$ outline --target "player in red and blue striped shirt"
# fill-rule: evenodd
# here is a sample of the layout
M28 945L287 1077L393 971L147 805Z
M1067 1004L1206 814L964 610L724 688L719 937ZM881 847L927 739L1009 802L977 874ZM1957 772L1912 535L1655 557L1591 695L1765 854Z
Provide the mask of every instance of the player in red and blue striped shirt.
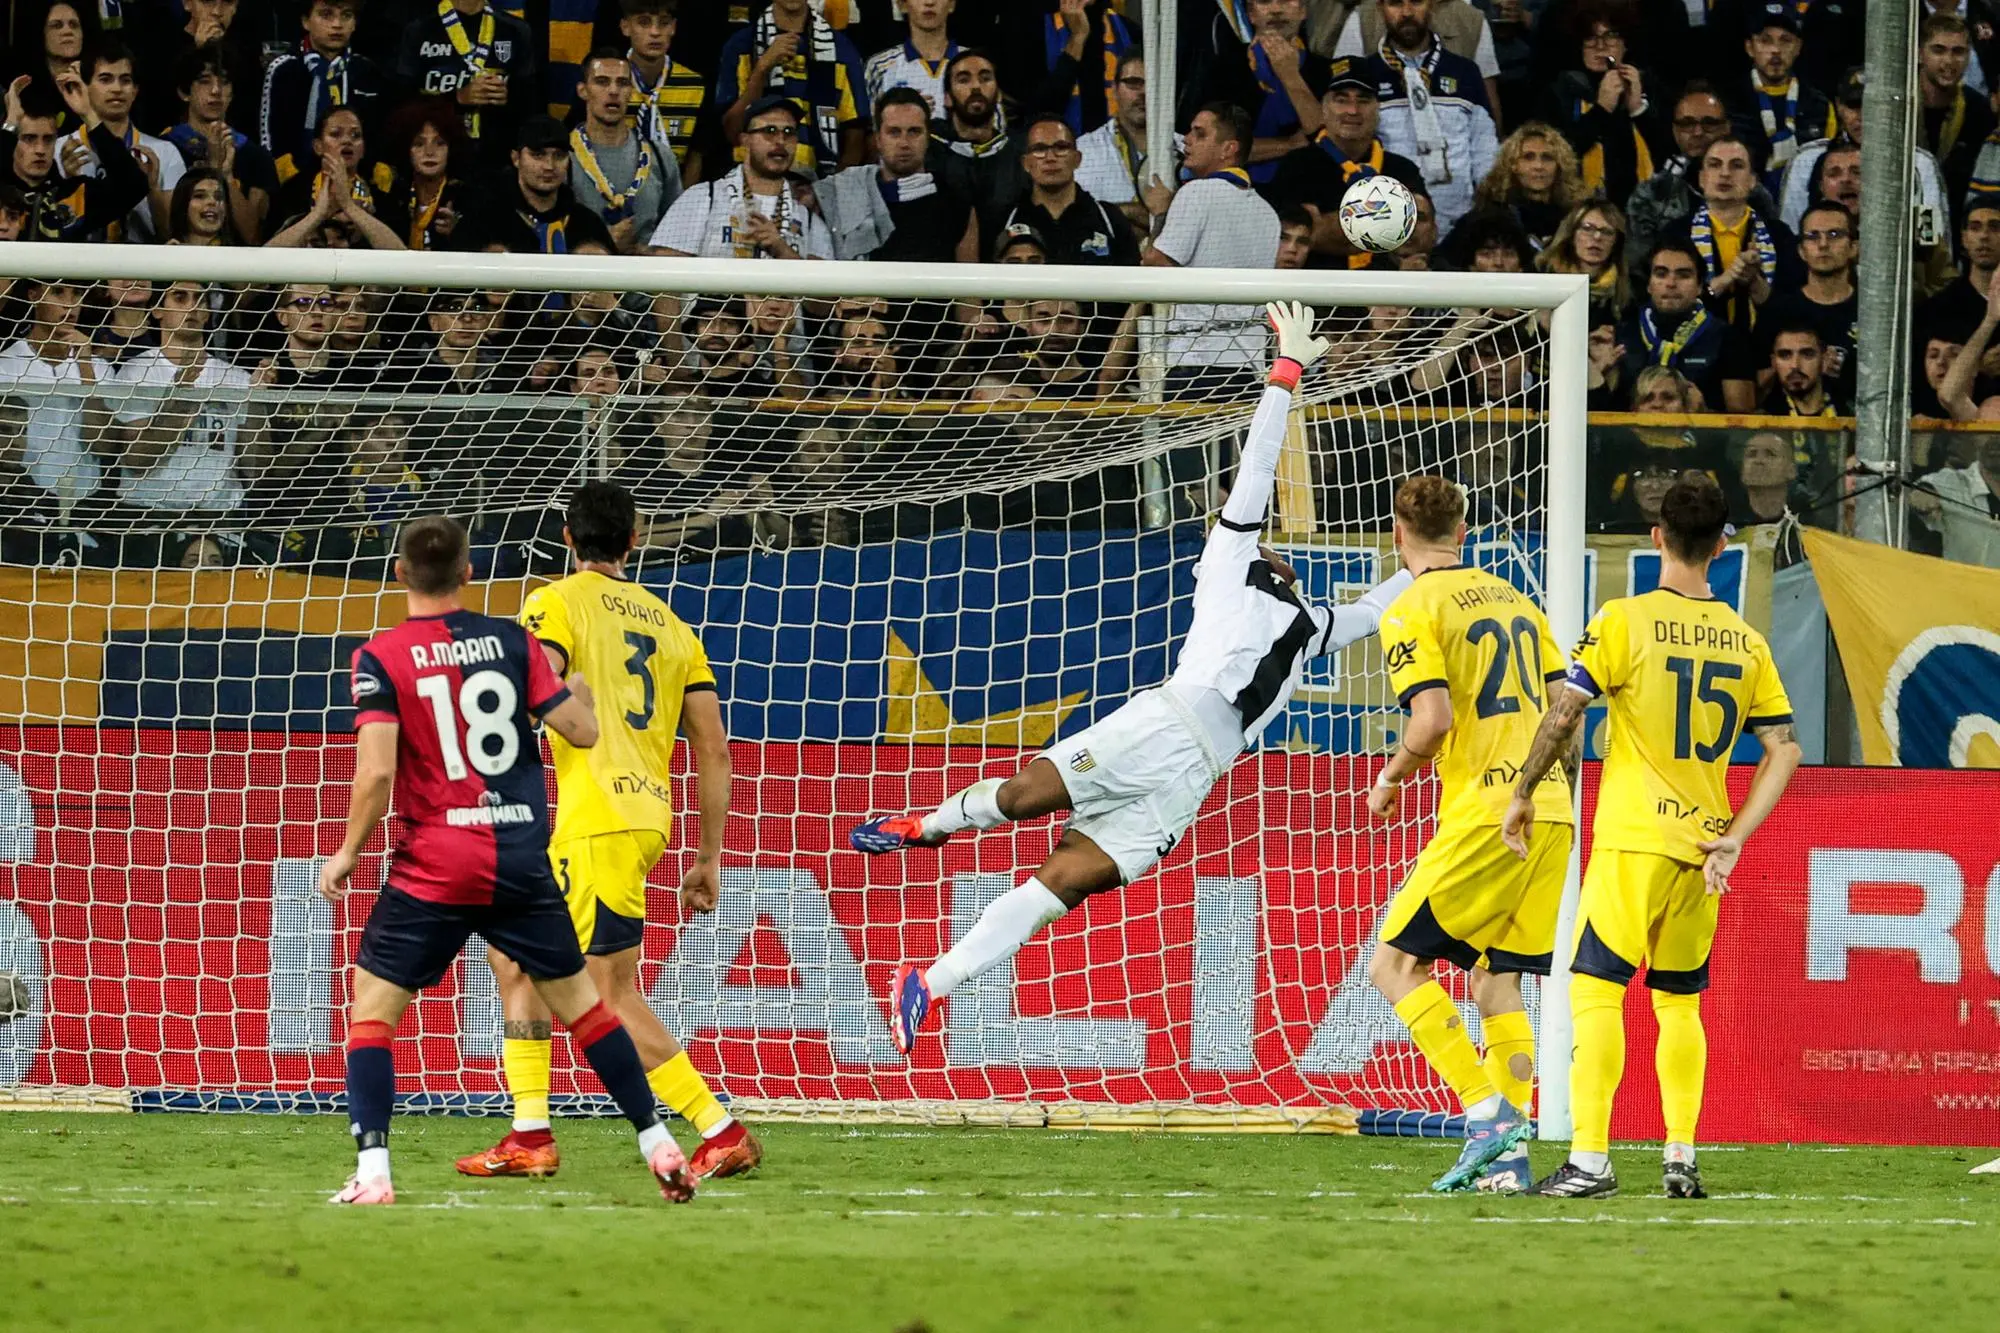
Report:
M591 695L582 680L565 685L532 635L515 623L463 609L459 591L471 575L465 530L448 517L416 520L403 530L396 576L408 588L409 616L402 625L374 637L354 654L351 690L356 708L356 766L345 842L321 869L319 891L332 901L345 896L361 850L387 812L392 789L405 826L391 853L385 884L369 915L356 961L347 1048L348 1109L359 1152L358 1169L331 1203L392 1204L387 1137L394 1092L392 1034L415 993L439 982L474 931L523 969L638 1133L640 1150L666 1198L681 1203L692 1197L696 1181L660 1117L634 1043L590 982L569 912L550 868L546 779L533 721L543 721L573 745L589 748L599 736Z

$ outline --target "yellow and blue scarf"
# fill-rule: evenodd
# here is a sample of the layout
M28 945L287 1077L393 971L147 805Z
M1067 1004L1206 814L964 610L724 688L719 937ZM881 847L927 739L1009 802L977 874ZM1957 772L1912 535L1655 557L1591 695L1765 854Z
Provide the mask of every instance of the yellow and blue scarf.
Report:
M476 39L467 34L462 16L450 0L439 0L438 16L445 35L454 52L463 59L468 75L475 76L486 71L497 23L491 8L481 11ZM468 110L462 113L468 135L475 140L480 137L482 120L478 111Z
M1640 338L1650 364L1675 367L1695 340L1707 331L1715 316L1698 302L1687 319L1670 334L1663 336L1658 330L1652 308L1648 306L1641 309L1639 319Z
M1712 280L1720 274L1719 259L1714 233L1714 225L1708 207L1705 203L1697 207L1689 223L1689 239L1702 259L1705 280ZM1749 213L1750 233L1748 240L1766 284L1774 284L1777 276L1778 257L1775 244L1765 221L1752 209ZM1749 304L1747 296L1732 296L1728 302L1732 321L1745 313L1739 306ZM1745 324L1754 323L1755 314L1754 305L1750 305Z
M608 223L623 221L632 215L637 197L651 176L655 165L652 146L642 137L636 137L638 152L634 174L629 184L622 189L614 188L607 179L584 130L580 127L571 131L569 142L573 156L605 203L604 219Z

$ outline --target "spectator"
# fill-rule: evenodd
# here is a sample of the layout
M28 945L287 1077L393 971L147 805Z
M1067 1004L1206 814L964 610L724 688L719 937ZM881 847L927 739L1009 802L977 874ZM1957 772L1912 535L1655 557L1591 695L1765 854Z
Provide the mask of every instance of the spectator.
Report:
M1639 0L1623 6L1624 15L1614 22L1628 50L1646 53L1650 73L1657 75L1669 89L1683 87L1692 79L1709 77L1708 68L1718 63L1710 41L1723 30L1708 17L1705 4L1700 10L1674 0ZM1596 0L1546 0L1534 20L1535 45L1531 74L1539 88L1550 88L1574 59L1575 43L1592 30L1578 11L1592 6Z
M441 98L424 98L399 108L390 121L390 141L398 146L394 196L397 214L405 221L404 241L409 249L429 251L446 249L459 220L463 193L462 166L469 156L470 142L465 139L461 118L450 103Z
M1708 85L1699 81L1689 84L1674 105L1671 127L1677 152L1663 161L1657 171L1638 185L1625 204L1627 220L1626 263L1636 274L1654 244L1693 214L1698 198L1693 182L1708 146L1730 132L1730 123L1718 94ZM1768 215L1773 197L1759 184L1752 195L1752 207Z
M1832 395L1851 404L1858 315L1858 295L1854 272L1858 253L1856 220L1842 205L1824 200L1806 211L1797 248L1804 274L1801 284L1780 289L1760 315L1758 346L1768 364L1770 343L1765 331L1802 323L1817 330L1823 349L1822 373Z
M1614 507L1612 517L1602 528L1606 532L1640 535L1648 534L1660 522L1660 507L1668 490L1679 480L1713 476L1706 468L1688 465L1682 449L1652 447L1644 449L1633 458L1627 471L1616 478L1612 485Z
M1411 236L1393 257L1402 270L1429 269L1439 239L1434 202L1426 190L1415 190L1416 221Z
M1380 134L1385 147L1417 163L1435 205L1439 229L1447 233L1472 207L1475 189L1492 168L1497 154L1497 136L1478 67L1445 47L1431 25L1433 0L1383 0L1378 9L1387 26L1379 51L1391 72L1390 95L1382 99ZM1352 29L1368 11L1363 9L1349 22ZM1349 42L1343 34L1343 55Z
M1561 129L1578 158L1583 190L1622 200L1653 173L1654 162L1665 154L1667 141L1648 74L1627 61L1629 35L1637 30L1637 11L1625 0L1591 0L1575 9L1573 19L1577 56L1573 65L1560 73L1542 101L1541 120Z
M256 387L326 389L346 387L375 388L374 379L353 374L347 361L335 348L333 341L346 301L325 284L293 283L280 290L274 315L282 340L274 354L259 364L253 378Z
M26 428L21 465L32 483L53 497L65 515L94 496L105 478L96 450L104 439L108 415L98 401L112 383L112 366L96 356L78 322L86 287L63 279L26 279L16 287L28 307L27 326L22 336L0 352L0 393L20 396L26 408Z
M811 175L824 175L862 163L868 126L864 102L865 84L859 58L850 43L804 0L771 0L769 7L723 45L715 103L725 108L721 122L725 138L737 144L746 132L754 109L779 96L809 108L798 128L793 167Z
M1697 388L1706 410L1742 413L1753 411L1755 400L1755 367L1748 342L1740 330L1701 301L1702 258L1690 241L1669 239L1656 244L1646 263L1646 296L1635 319L1621 330L1618 341L1627 348L1627 370L1635 379L1635 408L1638 372L1648 367L1667 367L1678 371Z
M188 170L177 186L168 209L168 232L171 243L179 245L208 246L226 246L243 244L234 227L231 211L231 181L220 171L205 166Z
M1919 31L1917 92L1921 103L1920 142L1936 159L1950 200L1963 201L1970 188L1976 161L1997 123L1991 106L1985 96L1969 95L1964 80L1971 55L1970 29L1963 17L1935 11L1924 18Z
M1322 113L1317 90L1324 89L1328 76L1328 61L1307 51L1299 36L1306 14L1305 0L1247 0L1247 14L1252 33L1243 61L1222 61L1211 70L1201 96L1204 103L1229 103L1251 111L1254 138L1248 162L1251 178L1260 188L1268 185L1276 175L1280 158L1308 146L1321 127Z
M1627 350L1618 340L1618 319L1616 313L1607 307L1593 304L1587 346L1588 412L1625 412L1630 406L1630 383L1624 360Z
M1817 197L1836 197L1858 216L1859 148L1864 128L1862 115L1863 71L1858 66L1848 70L1835 95L1834 109L1840 132L1837 137L1805 145L1786 169L1778 195L1779 220L1795 230L1810 202ZM1919 230L1930 226L1940 238L1949 236L1951 212L1938 162L1926 148L1915 148L1915 188L1918 206L1928 217L1919 219ZM1821 180L1821 159L1844 147L1853 150L1851 193L1839 192ZM2000 192L2000 148L1982 148L1975 165L1971 190Z
M1731 522L1739 528L1778 523L1789 513L1803 512L1811 507L1811 497L1798 487L1799 468L1793 445L1775 432L1759 432L1748 437L1744 442L1734 485L1725 488L1731 499ZM1784 563L1795 563L1796 555Z
M1753 209L1750 200L1755 184L1752 154L1742 141L1726 137L1711 144L1704 154L1698 184L1702 198L1684 228L1674 230L1675 239L1686 238L1700 258L1706 300L1736 328L1746 333L1754 326L1758 313L1778 286L1797 282L1797 244L1784 224Z
M724 176L685 191L668 210L650 241L655 251L677 256L832 259L831 235L790 178L799 127L797 104L778 96L768 96L749 108L743 132L744 160Z
M1802 321L1780 327L1772 333L1768 363L1774 383L1758 408L1764 415L1804 417L1843 417L1851 414L1851 406L1829 394L1822 368L1825 349L1816 326Z
M577 94L585 107L583 123L569 133L569 186L573 195L605 224L617 253L631 254L644 245L681 189L677 161L671 152L658 150L627 121L633 87L628 60L609 48L600 48L585 59Z
M398 386L429 394L472 394L484 392L495 378L501 362L497 337L504 303L481 291L447 290L436 293L427 309L427 326L435 341L420 354L391 361L382 378Z
M138 92L133 55L117 38L105 38L88 50L80 69L85 78L90 104L104 130L122 142L148 181L147 198L122 219L107 224L100 239L116 242L128 239L150 243L163 237L168 201L185 168L178 151L165 140L139 132L130 119ZM94 136L80 127L62 141L57 155L65 179L103 178L106 172L93 149Z
M1185 166L1190 178L1177 192L1160 233L1141 261L1147 265L1271 269L1275 263L1279 229L1276 212L1252 190L1244 165L1252 135L1248 115L1236 106L1212 105L1199 111L1186 134ZM1255 306L1178 304L1169 320L1167 346L1168 381L1181 392L1192 394L1242 382L1247 370L1264 362L1266 334Z
M1910 506L1927 528L1941 535L1943 559L2000 569L2000 430L1980 433L1977 459L1966 467L1933 471L1908 488ZM1992 420L1996 418L1982 409L1982 419Z
M1959 249L1964 258L1964 271L1942 290L1917 306L1913 335L1919 344L1927 338L1939 338L1946 342L1963 343L1984 314L1995 268L2000 266L2000 195L1989 197L1973 196L1966 201L1959 236ZM1995 371L1991 365L1983 373L1991 376Z
M165 132L164 138L179 152L188 170L211 166L222 173L228 185L228 203L235 235L242 244L261 245L279 187L277 170L269 154L246 134L231 127L227 119L234 92L225 52L217 45L197 48L182 65L176 81L179 94L186 106L186 119Z
M1574 204L1585 194L1575 153L1566 139L1545 123L1531 121L1514 132L1500 146L1493 167L1479 184L1475 197L1476 207L1505 212L1516 221L1538 250L1548 243Z
M79 0L44 0L39 20L32 22L28 30L37 34L35 54L24 52L20 65L11 70L9 77L25 77L42 104L57 108L59 134L65 134L83 123L81 114L68 106L60 90L60 75L79 66L87 45L98 36L98 17L94 6Z
M0 243L26 239L29 228L31 208L28 202L14 185L0 181ZM0 289L0 300L4 300L6 293L4 289ZM0 314L0 320L4 320L4 314Z
M1733 117L1735 133L1764 164L1763 183L1767 189L1777 190L1784 170L1805 144L1832 137L1839 129L1826 95L1794 72L1802 50L1800 14L1790 0L1766 0L1751 12L1744 48L1752 63L1746 85L1738 95L1742 111Z
M1303 270L1309 267L1313 254L1314 215L1302 207L1294 204L1278 209L1280 237L1275 267L1281 270Z
M1386 149L1378 136L1381 100L1392 79L1387 67L1372 57L1339 57L1328 65L1321 104L1321 127L1308 145L1289 154L1278 163L1276 175L1262 192L1274 208L1301 207L1313 216L1312 248L1319 253L1344 259L1348 268L1365 268L1372 256L1355 248L1338 222L1338 209L1345 192L1355 180L1377 174L1387 174L1421 195L1426 187L1416 163Z
M1028 195L996 218L1000 228L1022 221L1036 228L1048 245L1050 263L1133 265L1139 263L1138 244L1121 213L1091 197L1075 183L1079 159L1074 132L1060 115L1045 111L1033 117L1021 132L1023 164L1031 186Z
M492 245L503 246L508 252L553 255L566 254L591 241L614 253L618 248L610 231L594 210L579 201L570 186L572 136L567 136L550 116L537 114L523 119L516 136L512 177L496 184L455 228L452 244L459 250L480 250Z
M256 124L263 63L254 24L242 18L240 0L181 0L177 6L159 6L184 16L181 25L148 41L140 54L148 66L135 119L146 125L169 125L178 114L172 73L183 66L197 49L213 46L219 50L229 70L234 95L228 118L231 124L247 125Z
M386 412L357 418L352 477L352 518L365 525L393 525L415 516L427 481L409 458L409 440L414 423L408 415L398 412Z
M274 248L350 248L359 240L372 249L397 250L407 248L397 231L375 215L376 194L369 185L350 174L349 153L339 151L324 159L324 168L311 179L315 193L307 210L290 221L265 244ZM334 112L329 120L351 120L358 134L358 121L350 113Z
M816 191L831 237L834 258L921 262L977 261L979 230L968 202L944 186L926 169L929 144L929 106L920 90L906 85L889 88L874 105L876 164L846 169L820 184Z
M991 260L997 264L1020 264L1045 265L1050 262L1050 245L1033 225L1016 221L1001 228L997 232Z
M1120 57L1117 67L1116 112L1100 126L1078 139L1080 162L1076 172L1078 184L1093 197L1119 208L1138 235L1150 232L1153 217L1164 214L1171 200L1172 188L1147 171L1148 131L1146 100L1146 62L1142 52L1133 50Z
M326 112L334 106L354 108L369 131L378 132L384 128L386 78L371 59L350 49L360 7L359 0L309 0L299 19L304 33L297 47L272 62L264 73L258 125L260 143L284 178L297 173L317 156L313 141Z
M422 11L405 26L396 46L392 77L402 96L443 95L455 100L477 164L497 169L504 166L519 123L542 100L537 46L526 23L510 14L497 12L487 0L450 0L429 13Z
M157 290L152 316L159 333L159 346L136 353L115 376L121 441L119 498L124 505L143 511L163 511L219 517L240 509L246 496L241 468L255 448L247 430L246 393L251 377L208 350L208 296L200 283L176 282Z
M955 0L906 0L902 7L907 30L906 40L871 55L864 66L864 81L870 106L877 106L888 89L904 87L920 93L928 109L927 120L943 118L946 113L943 81L945 68L962 50L948 35L947 22L955 6Z
M1536 253L1532 239L1508 210L1482 207L1467 215L1440 247L1442 259L1455 269L1474 272L1523 273L1535 271Z
M1478 100L1491 116L1497 116L1499 64L1486 15L1465 0L1363 0L1351 10L1333 50L1334 57L1379 53L1394 69L1395 61L1385 40L1386 36L1407 56L1423 54L1418 43L1394 38L1399 22L1407 23L1420 12L1423 29L1436 34L1444 51L1477 72L1480 95L1461 89L1457 95Z
M1008 132L1000 106L1001 94L994 63L983 51L965 50L948 64L945 73L946 118L932 122L928 170L949 189L970 202L980 216L991 216L1013 205L1021 193L1022 179L1019 139Z
M55 167L61 109L45 102L32 86L18 79L8 88L6 122L15 128L11 135L0 127L0 148L8 153L11 183L31 210L27 236L37 240L76 240L107 229L147 202L149 179L122 140L107 129L92 106L81 76L72 68L59 74L56 82L70 114L81 125L101 174L70 181L58 176Z
M313 140L313 156L300 164L301 169L282 179L277 200L276 216L291 220L315 206L329 175L338 170L356 206L383 219L394 230L402 230L402 219L396 203L394 174L388 165L370 158L364 125L358 113L348 108L329 108Z
M137 352L159 344L159 328L152 316L154 301L153 283L143 279L110 279L104 285L103 292L109 308L95 324L93 335L93 355L115 367L120 367Z
M1492 102L1497 125L1517 125L1531 118L1540 90L1534 78L1535 32L1539 29L1547 0L1487 0L1480 8L1488 27L1499 72L1494 83L1489 84L1489 95L1497 88L1497 101Z
M1800 11L1799 35L1802 45L1797 72L1804 83L1819 89L1834 88L1845 71L1863 61L1864 5L1851 0L1817 0ZM1708 29L1732 39L1737 32L1751 32L1769 0L1712 0ZM1736 47L1716 50L1710 58L1730 61L1732 78L1747 64L1748 48Z
M883 400L897 396L903 387L903 378L888 324L874 312L863 308L847 314L836 323L833 349L818 387L836 396L852 400Z
M679 26L679 0L618 0L621 7L620 30L626 40L633 82L632 107L639 133L659 151L673 153L684 186L704 179L705 155L714 124L712 80L670 54Z
M1584 274L1590 277L1592 306L1609 309L1614 322L1624 317L1632 303L1632 293L1623 256L1626 226L1624 215L1615 205L1597 198L1575 205L1561 222L1548 244L1536 256L1536 267L1547 272Z
M1963 345L1942 336L1921 337L1922 345L1920 352L1920 375L1910 388L1910 405L1913 418L1943 421L1950 419L1950 414L1944 407L1940 397L1940 391Z
M1115 82L1118 59L1136 47L1129 28L1110 0L1058 0L1053 10L1035 20L1007 15L999 21L1018 31L1034 21L1041 29L1032 42L1033 55L1024 52L1007 66L1018 72L1032 64L1043 76L1024 104L1033 110L1058 110L1077 134L1097 128L1113 113L1117 100Z

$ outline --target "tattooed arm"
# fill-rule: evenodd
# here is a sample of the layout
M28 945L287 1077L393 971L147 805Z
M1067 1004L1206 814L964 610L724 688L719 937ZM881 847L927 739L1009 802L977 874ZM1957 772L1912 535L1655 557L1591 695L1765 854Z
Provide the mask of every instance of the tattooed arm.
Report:
M1580 736L1585 710L1592 696L1576 686L1558 687L1531 745L1502 826L1502 839L1510 849L1525 859L1534 817L1534 791L1558 760L1573 753Z
M1718 894L1728 891L1729 879L1745 843L1773 810L1803 757L1791 720L1752 728L1764 749L1748 791L1728 829L1721 837L1698 845L1706 855L1703 869L1708 892Z

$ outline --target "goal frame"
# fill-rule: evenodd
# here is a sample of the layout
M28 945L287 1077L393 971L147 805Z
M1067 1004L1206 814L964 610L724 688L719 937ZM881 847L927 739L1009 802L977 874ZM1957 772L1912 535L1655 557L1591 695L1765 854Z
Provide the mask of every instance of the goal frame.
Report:
M1259 305L1278 298L1318 307L1388 305L1422 308L1490 308L1548 311L1545 611L1560 643L1575 643L1587 620L1584 525L1586 491L1588 280L1582 275L1124 267L783 261L580 255L465 254L398 251L152 246L20 242L0 246L0 278L285 283L433 288L502 288L550 291L640 291L722 295L779 295L822 300L854 297L972 301L1082 299L1125 302ZM1568 979L1580 874L1580 840L1573 846L1558 925L1555 955L1540 1006L1541 1077L1538 1137L1566 1141L1571 1130Z

